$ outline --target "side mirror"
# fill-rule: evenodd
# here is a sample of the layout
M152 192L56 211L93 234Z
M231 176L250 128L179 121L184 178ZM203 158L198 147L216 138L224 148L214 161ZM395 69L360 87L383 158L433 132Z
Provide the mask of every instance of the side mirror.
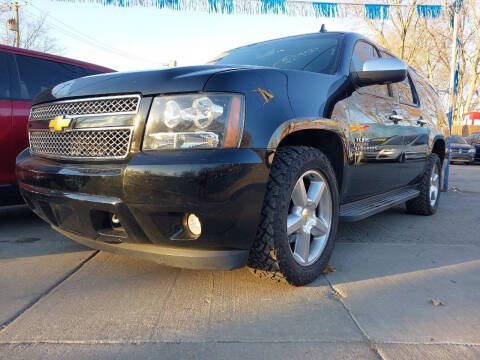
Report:
M377 58L368 60L364 63L361 71L353 72L351 74L353 79L357 86L366 86L378 84L380 85L384 84L400 82L404 80L407 76L407 67L403 61L393 58Z

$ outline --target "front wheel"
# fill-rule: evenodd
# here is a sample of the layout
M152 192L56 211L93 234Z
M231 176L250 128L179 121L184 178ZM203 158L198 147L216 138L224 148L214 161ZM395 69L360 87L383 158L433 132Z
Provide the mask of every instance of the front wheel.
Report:
M407 211L412 214L425 215L432 215L437 211L440 195L440 181L441 167L440 158L434 152L429 157L427 166L421 180L419 189L420 191L420 196L406 202Z
M262 211L261 219L254 244L250 252L249 265L262 275L269 274L275 276L280 275L293 285L299 286L311 282L321 274L327 264L333 249L338 225L339 201L337 183L333 169L326 155L316 148L301 146L292 146L278 149L273 162Z

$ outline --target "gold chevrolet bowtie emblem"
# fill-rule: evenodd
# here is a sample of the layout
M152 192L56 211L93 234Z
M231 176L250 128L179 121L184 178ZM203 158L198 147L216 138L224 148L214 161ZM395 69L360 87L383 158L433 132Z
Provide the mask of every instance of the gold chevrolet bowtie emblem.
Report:
M49 128L55 130L53 131L59 132L66 128L70 126L71 122L72 119L68 118L64 118L64 116L57 116L49 122Z

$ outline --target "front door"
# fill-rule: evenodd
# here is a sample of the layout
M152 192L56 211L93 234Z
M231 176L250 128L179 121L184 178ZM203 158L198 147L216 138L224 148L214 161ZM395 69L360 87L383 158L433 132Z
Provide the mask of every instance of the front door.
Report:
M375 85L357 89L347 100L350 127L349 131L350 157L350 163L348 167L348 175L345 179L348 194L344 201L352 201L372 195L382 193L399 187L401 174L398 169L399 162L403 161L404 145L404 128L396 113L395 101L386 85ZM378 56L377 50L370 44L360 40L355 46L351 66L351 71L357 71L361 69L365 61Z

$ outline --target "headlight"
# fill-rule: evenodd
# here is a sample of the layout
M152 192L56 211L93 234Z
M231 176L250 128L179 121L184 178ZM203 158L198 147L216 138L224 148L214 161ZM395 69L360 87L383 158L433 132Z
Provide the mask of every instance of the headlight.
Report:
M198 94L163 96L159 96L154 99L147 123L143 146L143 150L158 150L200 148L227 148L238 147L242 136L244 116L244 96L236 94L209 93L205 94Z
M475 153L476 151L476 149L474 148L472 148L467 151L470 153Z

